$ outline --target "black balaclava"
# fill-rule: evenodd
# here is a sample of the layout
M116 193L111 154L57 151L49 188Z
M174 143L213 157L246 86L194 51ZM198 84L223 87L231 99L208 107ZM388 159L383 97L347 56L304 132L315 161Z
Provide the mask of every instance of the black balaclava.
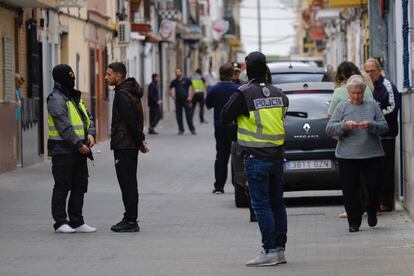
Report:
M75 79L74 74L72 69L69 65L63 64L59 64L53 68L52 74L54 81L60 84L64 87L71 89L73 89L75 85Z
M254 51L256 52L251 52L245 59L246 64L247 68L246 67L247 75L249 80L256 79L264 79L266 75L267 66L266 63L266 59L265 55L260 52Z

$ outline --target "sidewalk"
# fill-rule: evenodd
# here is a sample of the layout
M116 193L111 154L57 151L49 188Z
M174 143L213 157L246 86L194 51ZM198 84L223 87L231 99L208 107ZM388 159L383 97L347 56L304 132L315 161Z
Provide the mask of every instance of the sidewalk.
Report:
M346 220L337 218L338 214L344 210L342 206L288 207L288 241L286 253L288 264L264 268L249 268L244 265L260 251L260 237L257 224L249 222L248 210L235 208L233 189L229 181L223 195L213 195L213 166L215 150L211 112L207 112L208 125L200 125L196 119L197 136L190 135L188 130L184 136L178 136L174 119L169 115L157 129L159 136L148 136L152 152L139 156L138 178L140 194L139 212L141 233L113 233L108 228L120 220L123 210L120 191L116 180L112 153L107 142L99 145L95 149L95 163L90 165L90 184L85 199L84 215L87 223L98 228L98 232L93 234L57 234L53 232L50 210L51 193L53 185L50 166L48 162L0 175L0 275L166 275L171 276L286 275L326 276L347 275L414 275L414 225L404 211L380 215L377 228L369 229L365 216L360 233L348 233Z

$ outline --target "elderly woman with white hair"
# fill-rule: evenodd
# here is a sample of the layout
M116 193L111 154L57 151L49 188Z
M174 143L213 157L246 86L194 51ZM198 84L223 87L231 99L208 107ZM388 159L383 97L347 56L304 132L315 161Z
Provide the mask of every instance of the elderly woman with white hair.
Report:
M358 232L362 221L363 207L361 206L360 195L362 182L366 185L368 193L368 204L367 208L368 220L368 225L373 228L377 223L377 219L376 215L378 202L379 181L378 176L378 170L381 166L382 160L384 153L381 143L380 135L388 131L388 126L380 109L375 101L370 99L364 98L364 92L366 85L364 81L360 75L353 75L347 81L346 86L349 98L339 103L326 128L326 133L331 136L339 136L335 154L338 159L345 208L348 215L349 232Z

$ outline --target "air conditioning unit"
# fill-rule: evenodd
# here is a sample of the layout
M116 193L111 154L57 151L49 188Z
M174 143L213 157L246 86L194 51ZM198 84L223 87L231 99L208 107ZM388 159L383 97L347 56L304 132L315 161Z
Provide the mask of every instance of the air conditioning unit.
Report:
M126 21L120 21L118 25L118 42L120 45L124 45L129 43L130 42L130 38L131 26L130 22Z

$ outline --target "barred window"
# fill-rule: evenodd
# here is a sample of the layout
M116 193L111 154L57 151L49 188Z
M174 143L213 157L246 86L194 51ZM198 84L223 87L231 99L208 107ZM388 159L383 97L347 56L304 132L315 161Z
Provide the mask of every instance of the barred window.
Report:
M7 102L14 102L14 77L13 70L14 62L14 58L13 39L9 37L3 37L3 52L4 66L3 70L4 84L4 90L5 92L4 97L4 101Z

